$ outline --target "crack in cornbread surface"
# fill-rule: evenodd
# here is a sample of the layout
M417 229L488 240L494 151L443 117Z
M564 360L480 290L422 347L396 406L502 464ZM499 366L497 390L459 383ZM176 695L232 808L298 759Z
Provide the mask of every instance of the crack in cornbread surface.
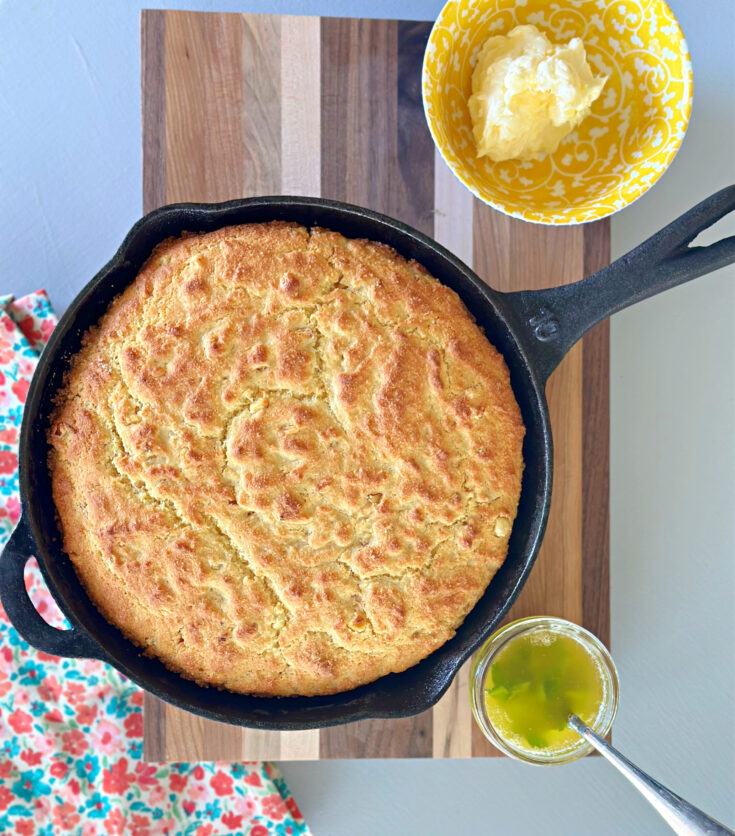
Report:
M198 682L259 695L310 695L340 692L413 665L451 638L503 562L520 493L524 429L504 361L477 326L455 293L386 246L279 222L234 227L163 242L85 340L68 373L49 432L51 481L65 548L92 600L109 621L172 669Z

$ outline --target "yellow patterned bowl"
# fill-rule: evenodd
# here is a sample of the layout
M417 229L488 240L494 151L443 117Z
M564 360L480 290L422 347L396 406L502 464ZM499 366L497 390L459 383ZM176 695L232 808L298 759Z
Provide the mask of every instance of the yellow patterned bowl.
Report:
M449 0L431 31L424 59L422 88L424 107L431 134L444 160L462 183L482 201L516 218L546 224L577 224L602 218L628 205L645 193L665 171L681 145L689 120L692 97L692 70L686 42L674 15L662 0L507 0ZM510 161L496 163L476 155L467 100L471 92L471 77L478 50L489 36L506 33L518 24L533 23L553 40L566 42L574 36L582 37L593 72L611 76L589 115L553 154L534 162Z

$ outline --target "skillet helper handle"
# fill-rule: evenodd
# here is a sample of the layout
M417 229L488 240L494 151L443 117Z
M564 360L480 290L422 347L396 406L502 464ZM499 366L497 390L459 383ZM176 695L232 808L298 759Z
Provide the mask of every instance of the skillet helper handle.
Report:
M587 278L575 283L543 290L508 293L505 297L510 307L520 319L529 339L528 349L541 378L545 381L572 346L592 327L618 311L654 295L735 262L735 236L731 236L705 247L689 246L696 236L735 209L735 184L707 198L640 245L608 266Z
M107 661L103 651L89 636L77 627L69 629L58 629L48 624L35 609L26 589L24 577L25 564L33 555L35 548L32 538L23 519L21 519L0 556L0 599L8 618L23 639L37 649L50 655L73 658L92 658Z

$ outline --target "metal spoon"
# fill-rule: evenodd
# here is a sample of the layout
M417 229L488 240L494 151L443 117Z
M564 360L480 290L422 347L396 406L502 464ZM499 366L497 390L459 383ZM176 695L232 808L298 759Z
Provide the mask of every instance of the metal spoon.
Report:
M587 726L577 715L571 714L567 724L579 734L611 763L638 789L679 836L734 836L733 831L711 818L659 783L641 770Z

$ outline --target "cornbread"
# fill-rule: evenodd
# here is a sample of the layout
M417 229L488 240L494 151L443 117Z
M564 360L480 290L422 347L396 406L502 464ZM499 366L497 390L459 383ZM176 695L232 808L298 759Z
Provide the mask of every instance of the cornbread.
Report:
M520 491L524 429L505 363L452 291L384 245L345 238L334 232L279 222L231 227L163 242L86 338L68 373L49 429L51 482L65 549L96 607L136 643L175 671L200 683L258 695L315 695L344 691L415 664L451 638L505 558Z
M472 77L472 93L468 102L478 156L487 156L495 162L512 159L531 160L556 150L562 140L589 114L591 104L599 97L608 77L594 77L587 61L583 41L573 37L568 44L556 45L537 27L529 24L514 27L508 34L488 38L482 46Z

